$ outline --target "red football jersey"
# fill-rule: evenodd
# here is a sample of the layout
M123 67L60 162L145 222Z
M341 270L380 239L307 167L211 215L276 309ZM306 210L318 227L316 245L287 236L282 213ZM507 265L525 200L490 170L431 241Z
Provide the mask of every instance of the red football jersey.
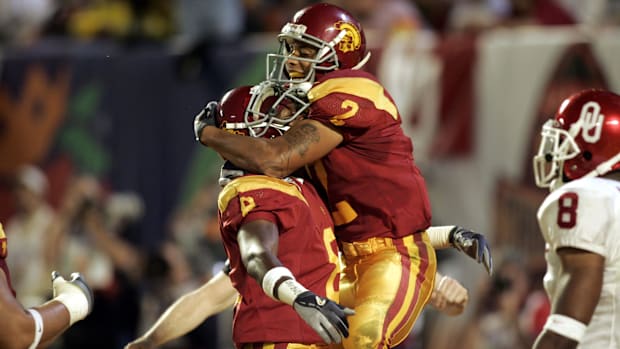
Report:
M312 87L307 96L311 104L308 117L338 129L343 137L343 142L322 159L309 167L311 177L317 186L325 188L329 208L332 214L338 239L349 242L365 240L373 236L386 237L401 237L430 227L431 209L425 182L414 161L412 141L404 134L401 125L401 118L392 98L375 77L368 73L356 70L339 70L327 74Z
M321 343L321 339L298 315L291 306L271 299L264 292L260 284L248 274L241 260L237 238L237 233L244 224L256 220L267 220L276 224L280 233L277 258L295 275L297 281L316 294L338 301L338 251L329 214L323 202L309 182L296 179L280 179L259 175L249 175L232 180L221 192L218 200L221 235L231 266L230 279L242 297L235 308L233 328L233 339L237 346L249 343L278 342L287 343Z

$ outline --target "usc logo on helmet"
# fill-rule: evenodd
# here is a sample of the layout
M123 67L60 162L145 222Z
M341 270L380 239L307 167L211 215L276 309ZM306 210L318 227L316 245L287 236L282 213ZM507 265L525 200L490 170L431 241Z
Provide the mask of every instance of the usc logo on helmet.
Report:
M344 30L345 32L344 36L338 45L338 49L344 53L354 51L360 48L362 40L361 39L361 35L357 28L353 24L345 22L340 21L335 24L334 27L339 30Z

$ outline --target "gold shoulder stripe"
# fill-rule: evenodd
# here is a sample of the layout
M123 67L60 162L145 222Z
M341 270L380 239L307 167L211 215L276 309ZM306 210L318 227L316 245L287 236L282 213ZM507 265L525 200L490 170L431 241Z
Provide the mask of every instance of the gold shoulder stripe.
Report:
M380 84L370 79L359 77L345 77L329 79L313 87L307 94L308 98L311 103L324 97L332 93L344 93L366 99L372 102L377 109L385 111L391 115L396 120L398 120L398 112L396 106L392 103L390 99L385 96L384 89Z
M295 184L289 183L281 179L265 176L259 176L254 175L250 176L240 177L231 182L223 188L218 197L218 208L221 212L225 211L228 205L232 199L246 192L254 190L267 189L278 191L293 197L295 197L307 204L308 204L305 198L302 194L300 190Z

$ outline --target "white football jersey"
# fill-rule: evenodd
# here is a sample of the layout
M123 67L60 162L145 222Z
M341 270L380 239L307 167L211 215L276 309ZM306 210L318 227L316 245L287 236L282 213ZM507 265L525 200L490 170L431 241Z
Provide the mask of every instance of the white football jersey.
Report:
M547 271L544 280L544 287L553 305L562 287L562 268L557 249L561 247L573 247L595 253L605 257L605 266L602 291L592 319L578 348L620 348L620 182L601 178L587 178L569 182L548 195L539 209L537 216L540 228L546 244Z

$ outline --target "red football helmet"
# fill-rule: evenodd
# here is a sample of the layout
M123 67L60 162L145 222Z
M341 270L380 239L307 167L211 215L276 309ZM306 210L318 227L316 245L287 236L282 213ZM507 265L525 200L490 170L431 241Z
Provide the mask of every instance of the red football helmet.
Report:
M273 83L264 82L255 86L243 86L235 88L226 92L219 102L215 125L232 133L255 137L272 138L280 135L289 129L288 124L300 115L305 108L300 98L292 94L294 90L283 90Z
M349 13L343 9L334 5L323 3L319 3L307 7L297 12L291 21L285 24L277 38L281 43L279 54L268 54L267 59L268 80L280 82L296 82L305 81L314 82L316 75L338 69L359 69L366 63L370 54L366 54L366 41L364 32L360 23ZM310 71L303 79L297 79L293 80L289 78L285 68L286 59L291 55L289 41L295 40L318 49L314 58L295 57L296 60L305 61L312 63Z
M555 117L544 124L541 133L542 137L538 153L533 159L536 184L540 187L549 187L556 188L565 180L572 180L584 177L591 177L600 176L620 168L620 96L607 91L590 89L574 94L563 101Z

